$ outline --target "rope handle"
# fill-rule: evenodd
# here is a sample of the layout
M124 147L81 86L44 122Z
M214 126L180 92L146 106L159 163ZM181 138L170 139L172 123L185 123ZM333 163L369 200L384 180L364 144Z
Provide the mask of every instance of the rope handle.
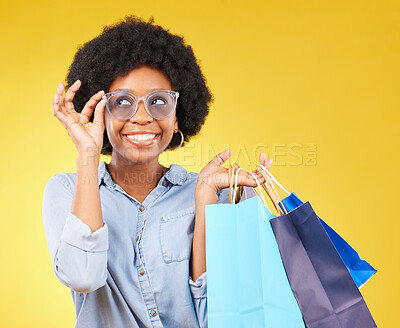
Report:
M276 185L280 187L280 189L284 191L287 195L291 195L290 194L279 182L262 164L258 164L257 166L259 166L269 177Z
M236 163L235 162L234 167L230 164L228 169L229 185L229 204L235 204L240 200L240 196L242 192L241 187L244 187L240 185L237 189L237 184L239 172L239 171L243 169ZM258 190L254 187L253 189L257 195L258 196L259 196L263 204L267 208L268 212L272 215L272 213L266 202L262 189L261 184L259 183L257 178L254 173L253 173L249 171L248 172L253 178L256 181ZM237 168L235 173L235 166ZM269 192L266 189L267 193ZM239 193L236 192L239 191ZM247 199L247 194L246 197Z
M279 216L287 213L286 209L285 207L283 211L279 205L279 202L281 202L281 199L274 186L274 185L268 175L262 170L258 168L257 167L257 172L262 175L265 179L265 183L263 184L262 185L272 202Z

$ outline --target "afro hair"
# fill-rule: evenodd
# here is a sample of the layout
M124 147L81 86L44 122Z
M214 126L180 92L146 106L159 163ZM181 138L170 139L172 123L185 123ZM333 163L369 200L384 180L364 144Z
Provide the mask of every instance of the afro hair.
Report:
M209 106L212 101L212 97L198 63L190 45L185 44L183 37L172 34L167 30L155 24L152 18L147 22L135 16L128 16L114 25L106 26L101 34L78 48L67 75L67 89L78 79L83 83L72 101L77 112L81 112L84 106L91 96L101 90L107 91L117 76L126 76L130 71L143 65L147 65L161 70L168 76L175 91L180 92L176 111L179 127L183 134L185 143L198 133L204 123L209 111ZM106 155L112 155L112 148L105 130L101 154ZM167 149L172 149L178 146L182 140L179 133L174 135ZM93 115L89 121L93 121Z

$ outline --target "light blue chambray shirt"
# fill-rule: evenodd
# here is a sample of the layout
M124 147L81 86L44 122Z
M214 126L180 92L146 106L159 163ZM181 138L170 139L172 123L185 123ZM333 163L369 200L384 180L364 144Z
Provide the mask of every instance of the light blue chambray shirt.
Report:
M72 205L76 173L60 173L53 176L47 181L44 193L42 212L47 243L53 263L53 268L58 280L71 289L72 295L76 310L76 328L156 327L175 328L207 327L207 311L206 272L194 282L189 275L189 265L194 227L195 209L194 193L199 173L188 173L181 165L171 164L168 170L144 201L140 203L128 194L118 185L113 182L104 162L99 162L98 178L104 226L92 233L89 227L70 212ZM219 194L218 203L228 203L228 189L224 189Z

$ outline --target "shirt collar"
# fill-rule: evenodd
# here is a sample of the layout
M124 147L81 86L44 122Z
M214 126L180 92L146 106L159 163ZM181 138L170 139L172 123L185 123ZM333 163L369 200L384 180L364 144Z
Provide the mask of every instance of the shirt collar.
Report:
M181 166L177 164L170 164L169 166L169 170L164 174L165 178L173 184L182 185L183 185L187 178L188 173L186 169Z
M177 164L170 164L167 171L164 176L166 180L173 184L179 185L183 185L187 178L188 173L186 169L181 166ZM106 167L106 163L103 161L99 163L98 172L98 181L99 187L102 181L111 186L115 185L114 184L113 180Z

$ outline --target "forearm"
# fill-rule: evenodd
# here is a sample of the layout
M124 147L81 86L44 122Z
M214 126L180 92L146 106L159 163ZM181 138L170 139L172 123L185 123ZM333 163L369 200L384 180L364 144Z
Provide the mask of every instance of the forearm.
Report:
M92 232L97 230L103 226L103 221L101 209L100 195L98 181L98 170L99 158L96 156L85 155L80 154L76 162L77 164L77 173L74 194L71 212L82 221L89 226Z
M218 200L218 197L216 193L207 189L207 187L197 186L195 194L195 225L194 230L192 250L190 266L190 275L194 281L206 271L206 251L205 228L205 205L216 204Z

